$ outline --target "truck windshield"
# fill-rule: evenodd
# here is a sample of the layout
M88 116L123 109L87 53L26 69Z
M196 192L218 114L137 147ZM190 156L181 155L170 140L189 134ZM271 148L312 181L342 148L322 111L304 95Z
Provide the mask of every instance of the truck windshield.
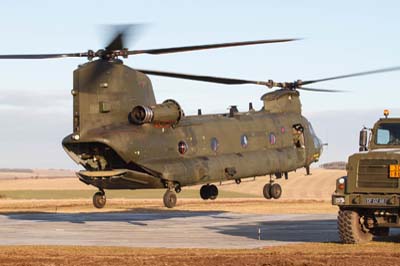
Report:
M376 144L379 145L400 145L400 124L396 123L384 123L378 126L376 137Z

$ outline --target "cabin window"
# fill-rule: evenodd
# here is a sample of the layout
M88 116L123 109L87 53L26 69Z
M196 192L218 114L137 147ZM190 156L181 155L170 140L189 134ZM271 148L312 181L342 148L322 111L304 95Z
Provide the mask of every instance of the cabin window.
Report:
M276 137L274 133L270 133L269 136L269 141L271 145L277 144L276 143Z
M217 138L213 137L211 140L211 150L215 152L217 152L219 145Z
M241 138L241 145L243 148L247 148L248 144L248 139L247 135L242 135Z
M184 154L188 151L188 146L186 142L184 141L180 141L178 144L178 152L183 155Z
M383 123L378 126L375 142L379 145L400 145L400 128L399 124L395 123Z
M294 145L298 148L305 148L304 131L304 127L300 124L295 124L292 126L293 134L293 139Z

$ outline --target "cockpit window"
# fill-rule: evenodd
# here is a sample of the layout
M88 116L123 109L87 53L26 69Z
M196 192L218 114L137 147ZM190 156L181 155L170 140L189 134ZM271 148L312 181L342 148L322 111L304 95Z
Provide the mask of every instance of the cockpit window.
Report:
M384 123L380 125L379 126L376 133L376 140L375 140L377 145L400 145L400 124L394 123Z

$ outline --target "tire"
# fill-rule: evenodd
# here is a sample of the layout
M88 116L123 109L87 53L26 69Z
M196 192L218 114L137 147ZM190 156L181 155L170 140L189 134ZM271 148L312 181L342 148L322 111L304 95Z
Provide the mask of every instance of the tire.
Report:
M210 197L208 197L212 200L215 200L218 196L218 188L214 185L209 185L208 188L209 193Z
M106 203L106 197L104 193L99 191L100 192L96 192L93 196L93 204L96 208L100 209L104 207Z
M338 226L339 236L341 240L344 244L351 244L362 243L367 242L372 240L373 236L371 232L364 229L361 223L360 219L361 217L358 212L349 210L340 210L338 214Z
M174 191L167 190L165 193L163 198L164 206L168 208L174 208L177 202L177 197Z
M266 184L265 184L263 188L263 192L264 198L269 199L271 199L270 188L271 190L271 185L272 184L268 183Z
M278 184L273 184L270 189L270 193L271 197L275 199L279 199L281 197L282 193L282 189L280 185Z
M200 197L204 200L208 200L210 197L209 189L209 185L203 185L200 190Z

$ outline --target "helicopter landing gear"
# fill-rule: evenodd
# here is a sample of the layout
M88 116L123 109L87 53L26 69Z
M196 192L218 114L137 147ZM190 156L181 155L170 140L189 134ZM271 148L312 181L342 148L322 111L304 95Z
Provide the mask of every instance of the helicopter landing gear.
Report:
M200 190L200 196L203 200L212 199L210 200L215 200L218 196L218 189L215 185L211 185L208 184L204 185L203 185Z
M280 198L282 193L282 189L280 185L276 183L274 184L272 184L270 189L270 193L271 197L275 199L279 199Z
M106 198L104 190L101 189L100 191L96 192L93 196L93 204L96 208L100 209L104 207L106 203Z
M308 176L311 175L310 168L310 166L305 166L306 172L307 177Z
M282 189L280 185L276 183L275 184L271 175L270 177L270 182L264 185L263 190L263 196L267 199L272 199L270 198L278 199L281 197L282 193Z
M175 206L177 201L177 197L174 191L169 189L165 192L165 193L163 197L163 202L165 207L170 208L176 207Z
M263 190L263 194L266 199L271 199L271 195L270 191L271 189L271 185L272 184L268 183L264 185Z

